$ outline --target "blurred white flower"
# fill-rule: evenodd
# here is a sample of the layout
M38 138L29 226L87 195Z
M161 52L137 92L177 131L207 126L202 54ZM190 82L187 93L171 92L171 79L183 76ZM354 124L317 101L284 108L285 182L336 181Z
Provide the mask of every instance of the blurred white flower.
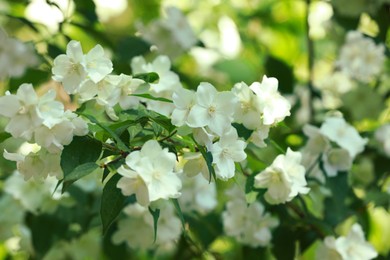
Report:
M326 26L327 24L330 20L333 14L333 12L332 5L326 2L311 2L310 6L310 10L308 19L310 31L310 37L314 39L320 39L325 37L326 33Z
M160 209L160 214L158 222L158 229L156 241L157 242L153 243L154 237L154 226L152 216L147 208L136 203L127 206L123 211L126 215L126 217L118 221L118 228L112 237L113 244L121 244L122 242L126 242L128 246L134 249L146 249L154 247L157 245L162 246L172 243L180 237L181 233L181 223L179 219L176 215L172 203L164 203Z
M105 22L109 21L111 17L112 18L116 17L120 15L127 9L128 5L128 1L124 0L112 0L108 1L104 0L93 0L95 4L96 8L96 12L98 17L100 21Z
M147 25L140 23L136 25L142 38L148 42L156 46L158 51L162 54L168 55L170 58L174 59L189 49L197 43L197 39L191 27L186 18L178 8L170 6L165 9L166 16L165 19L158 19L153 21Z
M305 178L305 169L301 164L301 160L302 156L300 152L294 152L289 147L285 155L278 155L270 166L255 176L255 187L260 188L266 188L268 189L265 195L266 201L272 204L284 203L291 200L300 193L305 194L309 193L310 188L306 187L307 184Z
M352 226L350 231L346 237L341 236L336 239L333 237L326 237L324 240L324 244L319 250L316 255L317 259L334 259L347 260L351 259L358 260L367 260L375 258L379 255L378 254L370 243L365 240L364 233L361 227L358 223L352 224Z
M5 31L0 27L0 79L7 77L18 77L22 76L28 67L32 67L38 65L38 59L35 53L34 48L32 44L23 43L17 39L9 38Z
M352 159L348 151L344 149L340 148L332 148L327 151L323 153L323 166L326 172L326 173L329 177L333 177L337 175L338 171L347 171L351 169L352 165Z
M346 41L341 48L339 58L336 63L342 71L351 77L356 79L365 83L371 81L375 77L379 75L382 70L385 58L385 48L383 44L376 45L372 39L363 36L360 32L356 31L349 31L346 37Z
M375 138L382 144L383 148L384 151L387 156L390 156L390 124L385 124L378 128L375 132Z
M187 160L183 168L183 173L187 176L191 178L198 175L201 173L205 180L210 180L210 173L206 162L201 153L196 153L192 154L185 154L183 158Z
M272 237L271 229L275 228L279 223L278 219L273 217L268 213L266 213L263 205L258 200L248 206L246 200L239 197L237 197L227 202L225 211L222 214L224 232L229 236L233 237L240 243L251 246L251 247L266 246L270 244Z
M210 211L214 209L217 205L217 194L216 185L214 182L210 182L201 175L197 175L192 177L183 176L183 186L182 195L179 199L180 206L184 212L196 211L200 213L205 213Z
M120 180L117 185L122 191L123 194L127 195L136 194L138 201L144 205L159 199L177 198L181 195L180 191L182 184L180 179L174 171L176 160L175 154L168 152L167 148L162 149L158 142L154 140L150 140L145 143L140 151L132 151L126 158L126 166L121 166L117 172L123 176ZM132 179L132 183L127 183L130 181L126 178Z
M368 142L368 139L361 137L356 129L345 121L345 119L341 117L333 117L335 116L326 118L322 125L321 124L320 130L321 134L325 136L330 140L338 144L342 148L348 151L352 159L356 157L357 154L361 153L364 149L365 144Z
M51 33L55 33L58 29L58 25L73 14L75 8L73 1L67 0L50 0L54 4L49 4L49 2L44 0L31 0L25 10L25 16L31 21L43 24Z
M249 139L252 143L258 147L262 148L267 146L266 142L265 144L265 139L267 139L269 134L270 128L270 126L268 125L263 125L254 130Z
M33 180L25 181L22 177L18 172L14 172L11 176L7 178L5 182L4 187L5 192L11 195L14 199L18 200L25 209L35 214L40 213L53 213L59 205L63 203L67 203L68 194L61 194L60 188L56 190L55 194L53 194L58 182L57 178L51 177L47 178L45 181L39 180ZM47 158L44 160L48 160ZM62 201L60 200L65 199Z
M194 128L199 127L203 127L207 126L213 132L220 136L227 130L231 127L231 124L233 120L233 115L237 101L236 97L232 93L227 91L221 92L217 92L214 86L206 82L201 82L197 89L196 96L196 104L192 108L188 116L187 121L189 126Z
M213 164L215 164L215 170L217 178L219 178L223 180L227 180L231 178L235 175L235 162L241 162L246 158L246 154L244 150L246 147L246 143L243 141L238 139L238 135L236 129L232 127L228 132L222 135L218 141L210 145L209 150L212 154L213 160Z

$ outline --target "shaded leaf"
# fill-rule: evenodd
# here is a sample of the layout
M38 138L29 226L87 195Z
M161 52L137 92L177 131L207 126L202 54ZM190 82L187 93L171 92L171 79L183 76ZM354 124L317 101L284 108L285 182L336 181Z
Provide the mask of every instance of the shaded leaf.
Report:
M119 174L114 174L109 180L104 187L101 202L101 207L100 211L101 219L103 227L103 234L105 234L112 223L117 217L125 205L126 198L118 187L117 189L117 183L121 177Z
M79 179L90 174L94 171L99 168L99 164L98 166L95 162L87 162L89 163L82 164L78 166L71 172L65 176L64 177L63 182L64 182L63 186L62 191L63 192L73 183Z
M133 77L136 78L140 79L148 83L158 83L159 79L159 75L155 72L150 72L148 73L143 73L134 75Z
M172 202L181 221L183 230L185 230L185 220L179 203L177 199L171 199Z
M149 210L153 218L154 232L154 239L153 244L156 241L157 237L158 220L160 215L160 209L158 209L158 208L154 210L149 207Z
M12 136L11 134L6 132L2 132L1 134L0 132L0 143L4 142L6 140Z
M265 70L267 77L273 77L277 78L279 82L278 89L280 92L285 93L292 93L295 82L294 83L293 68L281 60L272 56L268 56L265 63Z
M84 136L80 137L79 136L75 136L70 144L64 147L61 156L61 167L64 174L64 178L68 178L66 176L73 172L74 169L83 164L92 162L96 162L99 158L102 150L102 143L89 137Z

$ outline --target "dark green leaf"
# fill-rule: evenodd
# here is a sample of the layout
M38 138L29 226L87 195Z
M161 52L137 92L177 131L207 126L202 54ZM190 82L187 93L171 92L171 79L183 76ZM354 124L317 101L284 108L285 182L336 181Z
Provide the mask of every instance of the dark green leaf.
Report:
M153 72L148 72L150 73L143 73L134 75L134 79L135 78L141 79L148 83L158 83L159 79L159 75L157 73Z
M98 121L96 118L91 115L89 115L82 113L78 113L83 116L84 116L89 119L92 123L94 123L104 130L115 140L117 144L119 149L129 152L130 150L123 142L117 134L107 126L106 126Z
M91 162L95 162L99 159L102 149L102 144L98 141L86 136L80 137L76 136L70 144L64 147L61 157L61 167L64 174L65 179L74 169L80 165Z
M0 143L4 142L6 140L12 136L11 134L6 132L2 132L1 134L0 132Z
M171 119L170 119L166 117L161 116L157 116L155 117L151 117L151 120L155 122L164 128L170 133L175 129L177 128L171 123Z
M295 83L294 80L293 71L292 67L291 67L281 60L272 56L268 56L265 63L265 67L266 75L269 77L273 77L277 78L279 82L278 89L280 92L289 94L293 92L293 88Z
M76 12L80 14L88 20L90 24L94 24L98 19L95 9L95 5L93 0L74 0L76 7Z
M100 166L93 162L87 162L87 163L79 165L71 172L65 176L64 175L63 183L64 181L62 191L63 192L74 182L81 178L90 174L98 168Z
M197 147L201 153L205 160L209 171L210 173L210 177L209 181L211 182L211 177L213 177L215 181L216 179L216 175L213 165L212 167L213 158L211 153L207 151L206 150L205 148L199 145Z
M120 189L116 186L118 181L122 177L118 174L114 174L109 180L104 187L101 202L101 207L100 211L101 219L103 227L103 233L105 234L112 223L116 218L119 214L123 208L125 204L126 198L122 193Z
M142 39L138 37L132 36L127 36L119 40L119 41L116 48L117 50L116 54L119 54L117 58L121 61L125 61L127 64L133 57L146 54L150 49L150 44L146 42Z
M185 230L185 220L179 203L177 199L171 199L172 202L181 221L182 225L183 231Z
M132 94L132 96L136 96L139 97L153 100L158 101L170 103L173 103L173 101L168 99L159 97L155 97L149 94Z
M156 241L157 237L157 233L158 221L160 214L160 209L156 208L158 209L152 210L149 206L149 210L153 218L154 230L154 239L153 244Z
M253 131L254 130L250 130L246 128L243 124L233 123L232 126L236 129L239 136L240 137L246 139L244 140L248 140L251 135L252 135Z
M22 77L18 78L11 78L9 82L10 89L9 87L10 92L13 92L17 90L21 84L26 83L30 83L36 86L43 82L45 82L50 78L51 74L51 72L41 70L33 68L28 68L25 72Z

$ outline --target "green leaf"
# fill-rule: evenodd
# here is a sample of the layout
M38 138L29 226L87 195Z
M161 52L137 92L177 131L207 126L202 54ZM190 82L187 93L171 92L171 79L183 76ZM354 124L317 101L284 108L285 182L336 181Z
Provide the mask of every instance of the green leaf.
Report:
M141 79L148 83L158 83L159 79L159 75L155 72L148 72L150 73L145 73L137 74L132 77L136 78Z
M168 99L159 97L155 97L149 94L134 94L130 95L133 96L149 99L153 100L158 101L169 103L173 103L173 101Z
M93 0L74 0L74 2L76 6L76 12L80 14L88 20L90 24L94 24L98 19L95 9L96 6L95 5Z
M102 150L102 146L101 142L86 136L80 137L76 136L70 144L64 147L61 156L61 167L64 174L64 178L68 178L66 177L75 170L74 169L83 164L91 162L96 162L99 158Z
M109 180L104 187L101 202L101 207L100 211L101 219L103 227L103 234L106 234L110 226L117 217L125 205L126 198L118 187L117 189L117 183L121 177L119 174L114 174Z
M158 208L154 210L149 207L149 210L153 218L154 230L154 239L153 244L156 241L157 237L157 233L158 221L160 214L160 209L158 209Z
M211 182L211 177L213 177L215 181L216 179L216 175L213 165L212 167L213 158L211 152L206 151L204 147L200 146L197 146L197 147L201 153L205 160L209 171L210 173L210 177L209 181Z
M326 186L332 191L332 196L326 198L324 202L325 208L324 213L324 217L325 221L334 227L345 219L352 213L349 208L347 199L349 195L352 195L351 189L348 185L348 177L346 172L339 172L337 176L333 177L328 177L326 181ZM327 174L324 172L325 176Z
M268 56L265 63L265 67L266 75L269 77L274 77L278 79L279 83L278 88L280 92L285 93L291 93L293 92L294 84L293 68L285 63L285 62L279 59L272 56Z
M177 199L171 199L172 202L181 221L182 225L183 231L185 230L185 220L179 203Z
M124 151L130 152L130 150L115 132L107 126L106 126L98 121L96 118L91 115L86 114L82 113L78 113L81 115L87 118L93 123L94 123L107 132L116 142L118 146L118 148Z
M243 139L248 140L252 134L253 132L253 130L250 130L246 128L243 124L233 123L232 126L236 129L239 136L240 137L245 138Z
M16 78L11 78L9 82L10 89L10 92L14 92L18 89L20 85L27 82L32 84L35 86L39 85L41 83L45 82L50 78L51 74L51 72L41 70L33 68L28 68L25 72L22 77Z
M157 115L159 116L149 118L164 128L170 133L176 129L176 127L171 123L171 119L168 118L163 116Z
M82 164L78 166L71 172L65 176L64 177L63 182L64 182L62 190L62 193L73 183L79 179L90 174L94 171L99 168L99 164L98 166L95 162L87 162L89 163Z
M12 136L11 134L6 132L2 132L1 134L0 132L0 143L4 142L6 140Z

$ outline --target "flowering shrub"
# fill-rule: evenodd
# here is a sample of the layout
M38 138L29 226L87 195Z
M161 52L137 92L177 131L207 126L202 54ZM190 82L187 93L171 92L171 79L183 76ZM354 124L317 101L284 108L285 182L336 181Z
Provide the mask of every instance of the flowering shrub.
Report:
M170 6L155 6L142 3L127 25L135 36L130 36L106 16L102 16L100 2L75 0L66 4L55 1L34 1L26 8L16 1L5 1L5 31L14 21L19 31L13 39L0 30L0 79L4 95L0 96L1 134L3 157L0 174L0 211L0 256L39 259L127 259L131 258L196 259L384 259L389 256L390 183L388 166L389 146L387 139L389 127L388 107L389 77L387 12L390 4L384 1L365 10L344 12L343 2L308 1L296 3L292 1L271 1L264 3L233 1L236 14L228 17L230 6L220 3L181 4L181 8ZM56 25L46 28L45 21L30 17L31 11L37 5L62 14ZM16 40L18 36L31 37L32 44ZM17 14L18 9L26 11L26 18ZM206 29L214 23L219 30ZM127 3L118 5L128 12Z

